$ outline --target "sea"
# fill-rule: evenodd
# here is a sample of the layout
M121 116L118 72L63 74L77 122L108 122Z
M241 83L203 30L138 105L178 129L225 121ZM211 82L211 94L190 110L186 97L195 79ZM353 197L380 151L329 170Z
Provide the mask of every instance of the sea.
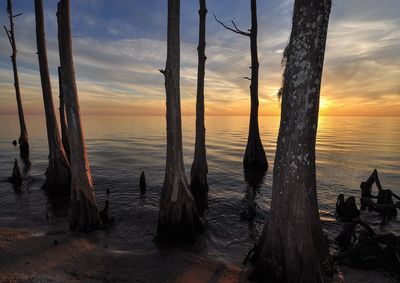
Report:
M110 215L115 219L115 225L107 231L100 231L95 233L107 233L107 245L116 250L128 250L145 251L157 249L157 244L153 242L156 233L159 201L164 176L166 153L166 131L165 116L118 116L82 115L89 160L99 209L104 207L105 200L110 200ZM241 217L248 209L248 195L249 185L246 181L242 163L247 140L249 119L244 116L206 116L206 138L209 192L208 207L203 219L206 230L191 249L196 253L210 259L237 265L243 260L256 241L269 214L271 195L273 166L280 116L259 116L260 133L269 164L268 171L256 191L254 201L256 205L256 215L253 221ZM378 170L380 181L384 189L389 189L400 196L400 117L330 116L321 116L319 120L316 149L317 185L319 208L324 230L332 244L341 230L342 224L335 219L335 206L338 195L354 196L359 207L360 182L367 179L374 169ZM14 115L0 115L0 226L26 227L39 231L53 231L61 233L68 233L70 207L68 201L49 199L42 187L47 165L48 151L44 117L40 115L26 115L30 147L30 163L20 160L18 148L11 144L19 135L18 117ZM194 153L195 127L195 116L182 116L184 161L188 180ZM360 217L380 233L390 232L400 235L400 217L384 225L380 217L375 212L363 211ZM6 179L12 174L14 159L18 159L23 175L23 185L16 190ZM148 190L144 197L140 195L139 180L141 172L145 172Z

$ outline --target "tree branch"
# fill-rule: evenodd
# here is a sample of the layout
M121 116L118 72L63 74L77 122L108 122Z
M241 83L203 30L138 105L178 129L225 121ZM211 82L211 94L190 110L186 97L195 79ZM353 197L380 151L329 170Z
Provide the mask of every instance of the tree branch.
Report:
M8 38L11 45L12 46L13 46L11 36L6 26L4 24L3 26L6 32Z
M24 13L18 13L20 14L13 15L12 18L15 18L22 15Z
M215 20L219 23L226 29L238 34L245 36L250 36L250 34L249 32L245 32L239 29L234 22L235 21L231 21L234 27L235 28L230 27L226 25L221 21L217 19L216 15L214 13L214 16Z

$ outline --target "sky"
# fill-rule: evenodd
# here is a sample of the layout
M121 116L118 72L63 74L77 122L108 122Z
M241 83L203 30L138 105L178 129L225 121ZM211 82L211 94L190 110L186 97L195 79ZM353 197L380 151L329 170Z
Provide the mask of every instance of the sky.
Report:
M71 13L74 59L79 97L82 114L120 115L165 115L165 98L164 79L158 70L165 67L166 45L167 0L71 0ZM359 115L400 116L400 4L398 0L333 0L327 43L321 93L320 115ZM221 20L228 23L233 19L242 30L250 29L250 0L207 0L207 32L205 91L206 115L248 115L250 108L249 81L242 77L250 76L250 57L249 38L223 29L213 18L213 13ZM281 64L282 52L289 38L294 0L258 0L258 43L260 67L260 84L259 89L260 115L280 115L280 102L277 97L283 70ZM15 30L18 53L17 59L24 110L29 114L44 114L36 49L34 0L14 0L14 13L24 13L15 19ZM197 77L198 0L181 0L181 102L183 115L194 115ZM17 112L10 57L11 49L3 29L0 35L0 113L11 114ZM58 108L58 89L57 68L59 64L56 17L57 0L44 0L47 44L54 100ZM7 24L6 0L0 0L0 24Z

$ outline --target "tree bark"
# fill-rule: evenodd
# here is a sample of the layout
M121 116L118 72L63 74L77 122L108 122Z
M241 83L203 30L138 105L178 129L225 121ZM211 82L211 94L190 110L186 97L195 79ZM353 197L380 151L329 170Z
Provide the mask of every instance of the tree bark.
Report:
M196 201L197 208L200 214L203 214L206 207L208 187L207 179L208 167L206 157L205 134L204 109L204 88L205 66L206 59L205 52L206 42L205 38L206 28L206 14L207 16L206 0L199 0L200 9L198 10L200 20L199 25L199 31L198 58L197 91L196 106L196 130L195 147L194 160L191 169L191 190Z
M181 117L180 98L180 37L179 33L180 17L180 0L168 0L168 25L167 48L167 58L165 70L160 70L163 74L165 78L166 100L167 143L167 151L165 177L161 195L158 227L157 232L157 239L165 242L174 243L179 243L183 241L193 241L202 228L193 197L186 178L183 160L182 143Z
M57 18L58 20L58 35L60 59L62 79L62 88L64 95L66 109L68 128L68 135L70 148L71 168L71 221L70 228L73 229L79 228L81 230L92 230L98 228L101 223L97 206L90 168L88 160L81 121L79 104L75 76L72 51L72 47L70 23L70 0L61 0L58 4Z
M70 166L65 153L61 140L56 118L52 95L51 85L48 64L45 37L43 6L42 0L35 0L36 31L38 55L42 89L46 121L47 133L49 149L49 162L46 174L46 180L44 187L52 194L66 194L70 193Z
M324 237L319 217L316 187L315 156L315 147L318 118L320 89L329 17L331 6L331 0L296 0L294 6L292 29L290 40L287 50L287 61L283 79L281 120L274 167L272 200L270 217L260 238L253 257L254 269L252 273L253 278L260 276L275 282L322 282L321 265L328 257L327 243Z
M248 139L245 153L243 161L244 168L247 169L268 170L268 164L263 146L260 137L258 119L258 110L259 106L258 93L259 66L257 44L257 31L258 27L257 20L257 11L256 0L251 0L251 21L252 25L250 31L251 66L251 83L250 87L251 105Z
M59 107L60 117L61 133L62 141L65 151L68 160L70 160L70 154L68 138L68 130L65 112L65 107L64 96L62 88L62 84L61 67L58 67L59 88L59 97L60 103Z
M14 87L15 87L18 112L20 127L20 136L18 141L20 145L20 152L23 159L26 159L29 154L29 148L28 135L24 116L24 112L21 97L19 81L17 66L16 58L17 52L15 40L13 18L20 15L14 15L12 8L12 0L7 0L7 11L9 19L10 25L10 29L4 26L6 33L12 48L12 52L11 59L13 68L14 80Z

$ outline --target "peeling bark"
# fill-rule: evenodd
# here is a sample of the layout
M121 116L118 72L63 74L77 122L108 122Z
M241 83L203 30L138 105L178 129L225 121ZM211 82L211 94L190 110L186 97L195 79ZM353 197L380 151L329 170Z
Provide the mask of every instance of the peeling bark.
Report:
M55 110L53 102L50 78L48 64L45 37L43 6L42 0L35 0L36 33L40 73L45 113L47 132L49 151L49 162L46 174L46 180L44 186L50 194L66 194L70 193L70 166L65 153L61 140L56 118Z
M62 82L61 69L62 68L58 67L59 88L59 107L60 117L61 133L62 141L65 151L68 160L70 160L70 154L68 138L68 129L67 125L65 109L64 96L62 88Z
M165 70L160 70L165 78L166 100L167 142L167 156L164 182L159 207L160 207L157 234L157 239L164 242L171 243L180 243L184 241L193 241L202 228L193 197L186 178L183 160L180 97L180 37L179 33L180 25L180 0L168 0L168 24L167 57L166 66Z
M271 211L269 219L260 238L252 258L254 268L250 278L261 278L277 282L323 282L321 267L328 258L328 250L319 217L316 187L315 156L315 147L318 118L320 89L329 17L331 6L331 0L296 0L294 6L292 29L287 55L287 60L282 91L282 104L281 121L278 139L274 168Z
M205 38L206 28L206 14L207 16L206 0L199 0L200 9L198 10L200 20L199 27L198 59L197 89L196 106L196 130L195 147L194 160L191 169L191 185L190 183L191 190L196 201L196 205L199 212L202 215L207 205L207 200L208 186L207 179L208 167L206 157L205 134L204 109L204 88L205 66L206 59L205 52L206 42Z
M70 0L61 0L58 4L57 16L58 24L58 35L60 59L62 79L62 88L64 95L68 127L68 135L70 148L71 170L71 221L70 228L73 229L79 228L81 230L92 230L98 228L101 222L96 202L91 172L88 160L80 114L80 110L74 70L70 23Z
M17 50L15 41L14 28L13 18L22 15L20 14L14 15L12 8L12 0L7 0L7 11L9 19L10 25L10 29L4 26L7 36L11 45L12 51L11 59L13 68L14 80L14 87L15 87L18 112L20 128L20 136L18 142L20 144L20 148L21 158L26 159L29 155L29 148L28 135L25 122L24 113L21 96L20 89L18 73L17 64L16 60Z

